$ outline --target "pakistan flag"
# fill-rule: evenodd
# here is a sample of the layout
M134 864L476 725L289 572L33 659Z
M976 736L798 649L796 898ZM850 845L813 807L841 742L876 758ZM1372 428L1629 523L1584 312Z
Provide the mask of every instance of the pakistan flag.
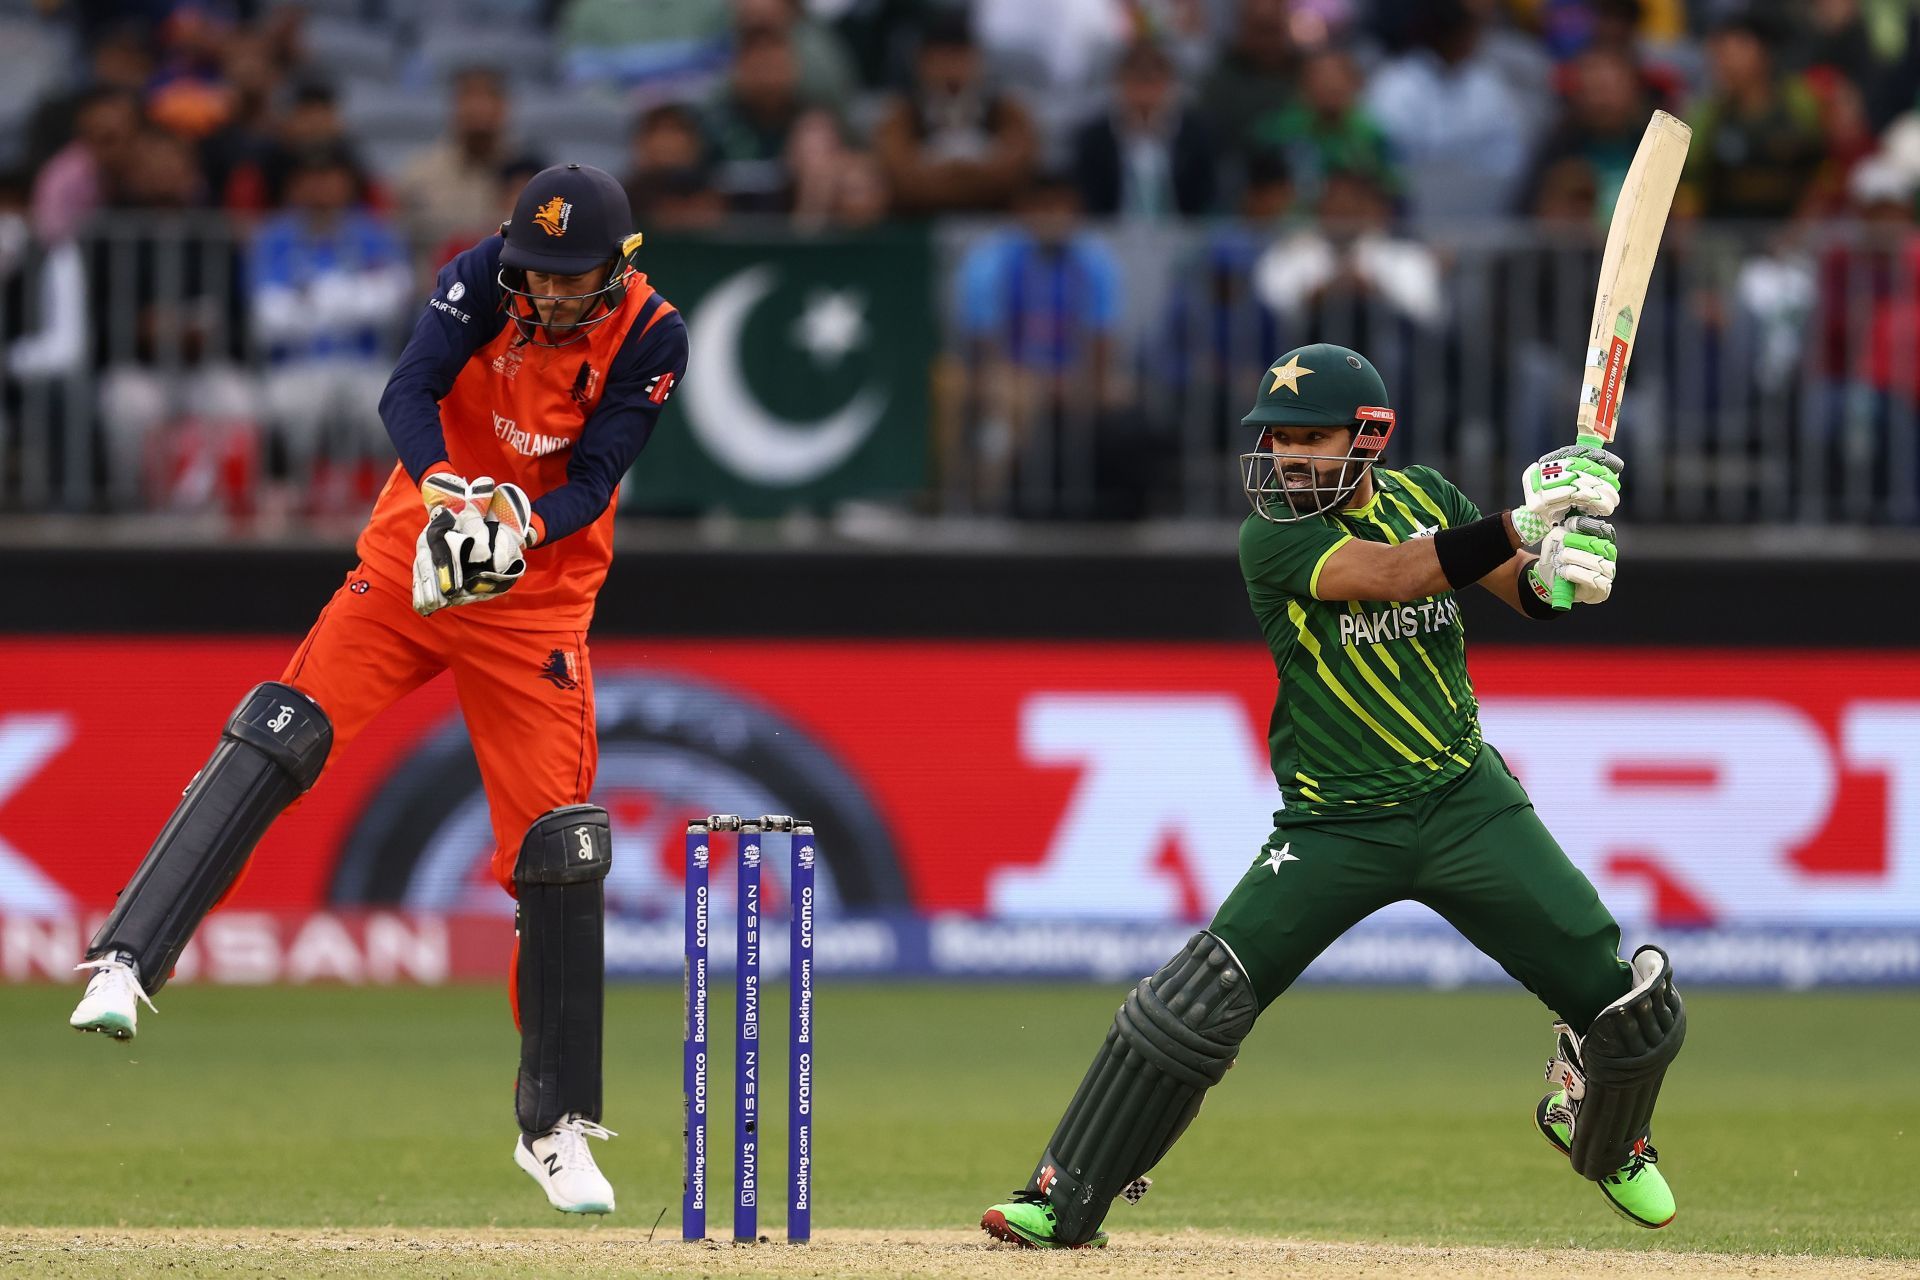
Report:
M746 514L775 514L797 507L825 508L845 499L899 497L924 488L928 462L930 370L937 341L931 289L932 256L925 234L903 230L858 238L751 243L715 238L649 236L641 260L650 282L683 312L689 329L689 367L623 489L623 509L651 513L691 513L722 507Z

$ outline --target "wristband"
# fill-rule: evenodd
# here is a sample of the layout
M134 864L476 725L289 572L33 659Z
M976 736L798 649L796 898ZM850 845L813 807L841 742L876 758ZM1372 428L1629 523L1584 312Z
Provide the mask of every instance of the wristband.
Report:
M1538 560L1524 562L1517 567L1517 595L1523 610L1531 619L1550 621L1565 617L1568 611L1553 608L1551 590L1533 570Z
M1461 526L1441 530L1433 536L1434 547L1444 576L1452 588L1459 589L1478 581L1512 558L1514 551L1508 536L1505 514L1501 513Z

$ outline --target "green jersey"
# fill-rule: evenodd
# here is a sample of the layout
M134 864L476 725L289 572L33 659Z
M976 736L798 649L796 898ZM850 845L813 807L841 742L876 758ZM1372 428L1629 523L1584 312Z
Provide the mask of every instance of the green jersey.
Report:
M1375 495L1365 506L1283 524L1250 515L1240 528L1239 558L1250 601L1273 655L1280 684L1268 731L1272 766L1287 809L1314 814L1396 804L1455 779L1472 764L1481 746L1476 702L1465 664L1464 631L1453 591L1410 602L1322 601L1313 597L1319 574L1332 553L1352 539L1395 544L1481 518L1475 505L1431 467L1391 471L1376 466L1372 472Z

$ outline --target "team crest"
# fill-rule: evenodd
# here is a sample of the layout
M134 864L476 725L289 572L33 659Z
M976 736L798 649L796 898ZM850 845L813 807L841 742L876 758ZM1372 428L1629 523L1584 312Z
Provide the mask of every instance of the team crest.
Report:
M579 687L579 663L574 652L555 648L550 653L539 675L561 690L571 690Z
M558 238L566 232L570 218L571 204L557 196L548 200L537 209L534 215L534 222L550 236Z

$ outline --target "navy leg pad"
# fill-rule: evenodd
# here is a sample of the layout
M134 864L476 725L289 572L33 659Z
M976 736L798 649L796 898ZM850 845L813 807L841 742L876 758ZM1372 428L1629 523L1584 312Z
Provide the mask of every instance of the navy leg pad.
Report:
M514 872L517 897L518 967L515 979L522 1034L522 1050L515 1109L523 1132L535 1135L546 1133L566 1114L577 1113L598 1122L602 1104L602 1028L604 1012L604 881L612 865L609 815L596 805L573 805L550 811L535 822L524 839Z
M89 958L121 951L133 955L145 990L155 993L165 984L195 928L237 879L261 836L286 807L315 783L331 751L334 731L322 708L295 688L278 682L265 682L248 693L230 719L211 758L185 789L182 799L89 946Z

